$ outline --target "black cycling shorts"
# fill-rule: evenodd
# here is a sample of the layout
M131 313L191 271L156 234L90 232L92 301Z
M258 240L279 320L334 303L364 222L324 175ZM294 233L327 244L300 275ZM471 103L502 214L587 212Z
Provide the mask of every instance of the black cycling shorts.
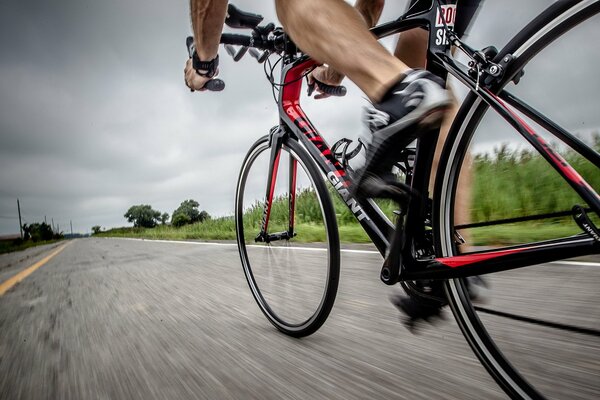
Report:
M460 37L464 35L477 11L482 0L457 0L457 13L455 22L454 31ZM413 13L428 10L432 5L432 0L411 0L408 9Z

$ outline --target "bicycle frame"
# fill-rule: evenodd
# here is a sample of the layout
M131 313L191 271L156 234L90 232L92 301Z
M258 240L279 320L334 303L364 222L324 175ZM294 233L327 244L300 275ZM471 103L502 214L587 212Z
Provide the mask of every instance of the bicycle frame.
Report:
M382 280L387 284L394 284L401 280L432 279L446 279L476 275L523 267L550 261L600 252L600 242L588 232L576 236L488 251L476 252L450 257L418 259L413 255L413 245L423 237L425 229L424 222L427 211L424 202L413 196L408 205L405 224L399 217L396 227L381 211L372 199L353 197L350 191L351 181L344 167L334 156L329 146L303 111L300 102L303 75L316 64L306 56L298 57L285 54L282 70L282 86L279 99L280 126L272 131L271 169L268 180L262 234L266 236L273 190L279 162L279 152L285 140L298 140L310 154L319 168L357 219L391 268L390 277ZM440 11L456 10L456 0L441 0L429 10L374 27L371 31L380 38L420 26L430 32L427 69L445 79L450 72L471 90L470 96L475 96L502 117L540 153L587 203L592 211L600 215L600 195L512 109L509 104L562 140L600 168L600 155L537 111L504 90L494 93L494 87L482 86L450 58L450 42L446 36L444 19L440 20ZM418 141L411 185L418 193L427 194L432 163L439 132L435 132ZM295 176L297 164L290 161L290 218L288 231L266 239L288 239L294 236ZM510 60L504 60L505 73L511 78L521 71L511 69ZM457 135L455 123L449 134L449 138ZM445 203L441 207L448 207L454 205Z

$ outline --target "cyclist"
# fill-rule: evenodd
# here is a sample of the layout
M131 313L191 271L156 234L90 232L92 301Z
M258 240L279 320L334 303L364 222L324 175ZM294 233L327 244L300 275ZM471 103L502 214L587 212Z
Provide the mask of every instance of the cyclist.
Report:
M286 31L300 48L315 59L332 67L349 77L368 97L372 103L366 117L367 124L373 133L372 142L366 152L366 163L358 180L358 190L368 197L393 197L394 193L382 178L394 163L394 149L409 143L426 128L434 128L440 124L445 110L450 104L450 98L439 79L426 71L412 69L388 52L372 35L360 14L343 0L276 0L277 14ZM193 60L186 67L186 82L192 90L201 90L206 82L213 77L217 70L217 53L227 6L227 0L191 0L191 14L197 51Z
M342 0L275 0L277 15L285 30L299 47L313 58L326 65L313 71L308 80L316 83L319 98L327 97L319 88L319 82L338 86L345 75L369 97L372 105L366 110L365 121L372 134L371 141L367 148L365 164L357 174L355 190L368 197L396 197L397 186L387 184L386 178L395 162L395 152L422 134L440 126L445 112L451 105L451 98L440 79L427 71L412 68L424 67L428 35L420 28L402 34L395 52L398 58L389 53L368 30L378 22L385 0L358 0L354 9ZM227 9L227 0L190 0L191 14L196 50L193 58L187 61L184 72L186 85L193 90L205 90L204 85L218 73L218 49ZM413 320L439 313L439 308L444 305L442 301L425 304L412 303L411 297L392 301ZM457 33L462 34L476 8L477 0L462 0L458 6L463 19L457 20ZM431 7L431 1L410 0L409 8L414 11Z
M413 329L415 321L439 315L442 307L446 304L442 282L417 282L421 289L427 295L418 297L399 294L393 295L390 301L407 316L405 322L409 329ZM418 28L401 33L395 49L394 55L411 68L424 68L426 63L427 43L429 36L428 31ZM458 0L457 6L458 10L455 23L454 30L459 37L463 36L480 6L481 0ZM360 12L368 26L372 27L376 25L382 12L386 0L357 0L355 7ZM319 81L332 86L341 85L344 75L327 66L319 66L309 76L309 83L315 82L318 89ZM469 195L466 193L471 184L462 185L463 193L458 193L456 214L457 220L467 221ZM445 124L441 127L440 136L432 170L435 172L441 150L441 146L444 142L453 118L456 113L456 108L448 112ZM425 10L431 5L431 1L410 0L407 11L414 13ZM322 92L314 98L325 98L330 96ZM484 282L479 278L472 278L468 282L474 281L478 283ZM476 291L471 287L470 292L474 296ZM466 172L462 176L467 177L470 175Z

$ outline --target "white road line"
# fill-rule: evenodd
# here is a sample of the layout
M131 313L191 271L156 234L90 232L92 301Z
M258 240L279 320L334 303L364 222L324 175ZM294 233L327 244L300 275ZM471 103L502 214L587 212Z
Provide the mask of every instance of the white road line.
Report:
M590 262L570 261L554 261L549 263L554 264L566 265L579 266L589 266L600 267L600 263L596 262Z
M122 240L141 241L147 242L166 243L190 244L197 245L204 245L225 246L237 246L237 243L228 243L206 242L194 242L190 241L172 240L147 239L133 238L109 237L106 239L118 239Z
M172 243L211 246L230 246L237 247L237 243L228 243L206 242L195 242L191 241L169 240L147 239L125 238L117 238L117 239L164 243ZM600 263L596 262L570 261L555 261L549 263L554 264L580 266L591 266L600 267ZM323 248L303 247L283 247L273 246L269 249L290 249L306 251L327 251ZM367 254L381 254L377 251L373 250L342 249L340 251L344 253ZM250 245L246 247L260 248L264 248L264 246Z
M237 243L228 243L206 242L183 241L179 240L169 240L149 239L127 238L109 238L114 239L129 240L150 242L165 243L176 243L180 244L214 246L230 246L237 247ZM290 249L306 251L326 251L326 248L302 247L298 247L272 246L268 249ZM369 254L381 254L377 251L373 250L342 249L341 248L341 252L346 253ZM246 247L261 248L265 248L265 246L255 245L249 245Z

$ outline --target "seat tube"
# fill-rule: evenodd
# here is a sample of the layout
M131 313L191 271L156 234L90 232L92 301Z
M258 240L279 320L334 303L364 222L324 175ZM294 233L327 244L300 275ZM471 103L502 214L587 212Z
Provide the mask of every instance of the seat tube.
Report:
M451 43L446 31L446 26L452 30L454 30L457 12L457 0L434 0L432 9L428 12L428 18L430 22L429 31L429 39L427 59L427 69L445 80L448 72L443 68L436 65L433 61L432 55L436 53L445 53L449 51L451 47Z

